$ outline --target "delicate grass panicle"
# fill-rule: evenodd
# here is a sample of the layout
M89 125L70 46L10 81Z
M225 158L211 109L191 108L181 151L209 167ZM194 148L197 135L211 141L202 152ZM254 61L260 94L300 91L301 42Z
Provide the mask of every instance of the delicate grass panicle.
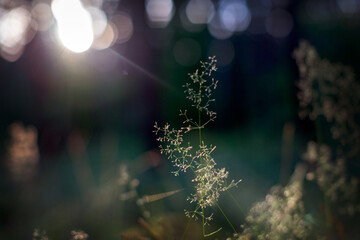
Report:
M221 193L235 186L239 183L232 180L229 184L227 181L229 173L223 168L217 168L217 164L211 155L216 147L211 145L206 145L202 139L201 132L207 124L215 120L216 116L216 112L210 110L211 102L215 101L212 97L212 93L216 88L218 82L211 77L213 71L217 70L215 57L209 57L208 62L201 62L201 69L190 75L190 81L184 85L185 91L187 98L193 103L192 106L198 111L197 121L190 117L187 110L180 110L180 116L184 118L183 125L180 129L173 129L167 122L163 128L155 122L155 133L160 144L161 153L167 155L177 169L173 172L177 176L181 172L185 172L189 169L193 172L194 176L192 180L195 184L196 191L188 197L189 202L198 204L195 211L186 211L186 215L196 219L198 214L202 219L205 225L213 216L204 217L204 209L209 206L216 206ZM184 143L184 136L188 133L194 130L198 131L199 139L198 144L194 145L188 142ZM202 121L202 117L206 117L205 121Z

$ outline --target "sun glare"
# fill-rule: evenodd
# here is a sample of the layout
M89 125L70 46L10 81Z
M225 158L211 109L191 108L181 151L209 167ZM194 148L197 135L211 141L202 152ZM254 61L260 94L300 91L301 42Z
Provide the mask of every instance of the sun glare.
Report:
M60 42L68 49L76 53L80 53L85 51L89 49L93 43L94 37L91 15L88 13L79 0L54 0L52 3L51 8L57 23L57 31Z

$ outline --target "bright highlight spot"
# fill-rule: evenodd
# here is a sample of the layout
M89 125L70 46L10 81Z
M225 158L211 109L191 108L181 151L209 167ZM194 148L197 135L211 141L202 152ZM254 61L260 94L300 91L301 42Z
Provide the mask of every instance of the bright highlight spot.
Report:
M51 8L57 23L58 36L61 42L65 47L71 51L78 53L88 50L91 46L94 39L92 20L90 15L84 8L79 0L54 0L52 3Z
M171 0L147 0L146 3L146 8L147 16L150 21L149 24L153 27L157 27L161 28L166 27L172 18L174 13L174 8L173 1Z
M12 10L7 13L0 18L0 44L8 48L12 48L19 44L25 44L27 28L31 20L31 16L29 12L24 8L20 7Z
M0 44L1 50L0 55L8 61L13 62L17 60L21 56L23 52L24 46L29 41L28 33L30 28L31 16L28 10L22 7L18 7L8 11L1 9L0 22Z
M251 21L251 14L247 6L245 1L244 1L225 0L221 2L220 7L220 18L225 28L230 31L237 32L245 31L248 27Z

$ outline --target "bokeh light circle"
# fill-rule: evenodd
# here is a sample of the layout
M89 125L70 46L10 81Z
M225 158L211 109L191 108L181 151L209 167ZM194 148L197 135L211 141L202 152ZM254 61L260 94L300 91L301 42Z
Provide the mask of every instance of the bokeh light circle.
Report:
M146 9L147 17L149 21L149 25L152 27L157 27L161 28L166 27L172 18L173 17L175 8L172 0L146 0Z
M114 43L117 38L117 31L115 30L116 28L113 23L109 22L107 25L101 36L97 37L94 41L91 47L97 50L102 50L111 47Z
M196 24L205 24L210 22L214 16L215 11L214 4L209 0L190 0L186 6L185 12L188 19L191 23Z
M57 24L57 31L60 42L68 49L73 52L78 53L84 52L90 48L92 44L94 38L92 22L92 19L89 13L85 10L80 1L76 0L54 0L52 3L51 8L56 20Z
M133 23L131 17L127 13L121 12L112 17L111 20L114 25L117 28L113 30L117 31L116 32L116 34L117 40L116 38L116 43L124 43L128 41L132 36L134 31Z
M247 6L245 1L244 1L225 0L221 2L219 12L220 19L226 29L233 32L238 32L245 31L248 27L251 21L251 14Z

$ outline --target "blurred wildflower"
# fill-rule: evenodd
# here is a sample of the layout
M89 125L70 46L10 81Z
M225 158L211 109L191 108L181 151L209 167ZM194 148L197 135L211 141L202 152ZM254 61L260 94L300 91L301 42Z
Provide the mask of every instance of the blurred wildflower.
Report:
M319 116L324 116L327 121L331 124L331 130L333 138L339 140L342 146L337 152L338 154L332 158L332 153L331 148L323 144L318 144L314 142L309 142L307 152L303 155L303 159L308 162L312 171L307 174L307 180L315 180L327 198L336 212L343 215L353 215L360 210L359 200L357 195L359 188L357 178L350 177L346 169L346 162L349 158L357 156L360 152L360 130L358 121L360 116L360 84L356 82L354 74L351 69L340 64L331 64L327 60L320 59L315 49L308 42L302 41L300 46L294 53L300 72L300 82L297 84L300 89L299 97L301 110L300 115L302 117L309 116L313 121Z
M74 230L72 231L71 232L71 240L86 240L88 238L88 234L81 230Z
M120 199L124 201L130 199L134 198L139 195L138 194L137 192L137 188L139 185L139 180L135 178L131 178L128 172L127 165L123 164L121 164L120 169L120 178L118 179L118 183L121 188L121 190Z
M71 233L71 240L87 240L88 238L88 234L81 230L72 230ZM35 229L33 235L33 240L49 240L48 235L47 237L46 231L40 231L39 229Z
M315 49L307 41L302 41L298 49L294 50L294 56L298 65L300 74L300 81L297 83L300 90L298 96L300 103L301 110L299 114L302 118L309 116L311 120L315 120L318 116L324 116L327 121L331 124L331 131L333 138L339 140L342 145L342 150L349 154L349 156L354 156L360 152L360 130L358 120L360 116L360 85L355 79L354 73L351 68L338 64L333 64L326 60L319 57Z
M118 179L118 183L121 187L122 186L126 185L129 181L130 177L127 169L127 165L123 164L121 164L120 167L119 172L120 178Z
M257 239L261 240L284 239L288 240L293 239L307 239L311 231L312 225L305 213L304 205L302 200L303 194L302 195L303 190L302 181L294 181L284 187L280 186L274 186L266 197L264 201L255 204L251 209L246 219L247 223L244 227L243 233L237 238L238 240Z
M194 74L190 74L191 81L184 85L187 98L193 103L192 105L198 112L198 122L188 116L187 110L180 110L180 116L186 118L183 122L184 126L179 129L171 128L167 122L164 127L160 127L155 123L154 129L155 134L159 136L157 139L160 144L160 149L161 153L167 155L177 169L174 173L176 177L181 172L185 172L189 169L193 172L195 176L192 181L195 185L196 192L188 196L188 201L197 203L198 207L193 211L186 211L187 216L195 218L200 215L205 222L211 220L212 216L204 217L204 209L209 206L213 206L217 204L221 192L225 191L232 187L236 186L238 182L232 181L227 184L227 180L229 173L223 168L217 168L215 160L210 156L216 147L206 145L201 139L201 131L205 126L216 118L216 112L209 109L211 102L215 101L212 97L212 91L216 89L217 83L214 79L208 80L214 70L216 72L216 61L215 57L209 57L209 62L201 62L201 70L196 70ZM199 130L199 142L198 149L194 151L194 146L189 143L184 143L184 135L193 130ZM204 111L208 120L201 122L201 116Z
M8 157L7 164L12 178L16 181L25 181L30 179L36 174L38 165L39 157L39 153L37 143L37 131L35 127L31 126L25 127L20 123L13 123L9 128L10 135L11 139L8 148Z
M137 189L140 183L140 181L139 180L135 178L131 178L126 164L121 164L119 169L120 177L118 180L118 183L120 187L120 198L122 201L126 201L131 199L135 199L137 205L141 211L143 217L147 219L151 216L150 212L145 208L143 198L140 198L139 194Z
M49 240L49 239L45 231L42 231L38 229L35 229L33 233L33 237L32 240Z
M358 196L359 188L358 179L348 176L346 169L344 158L337 158L334 163L331 159L331 151L329 147L325 145L318 145L314 142L309 142L307 152L303 155L303 159L311 164L315 169L312 175L325 195L330 201L335 209L339 214L351 216L360 211L360 206Z

